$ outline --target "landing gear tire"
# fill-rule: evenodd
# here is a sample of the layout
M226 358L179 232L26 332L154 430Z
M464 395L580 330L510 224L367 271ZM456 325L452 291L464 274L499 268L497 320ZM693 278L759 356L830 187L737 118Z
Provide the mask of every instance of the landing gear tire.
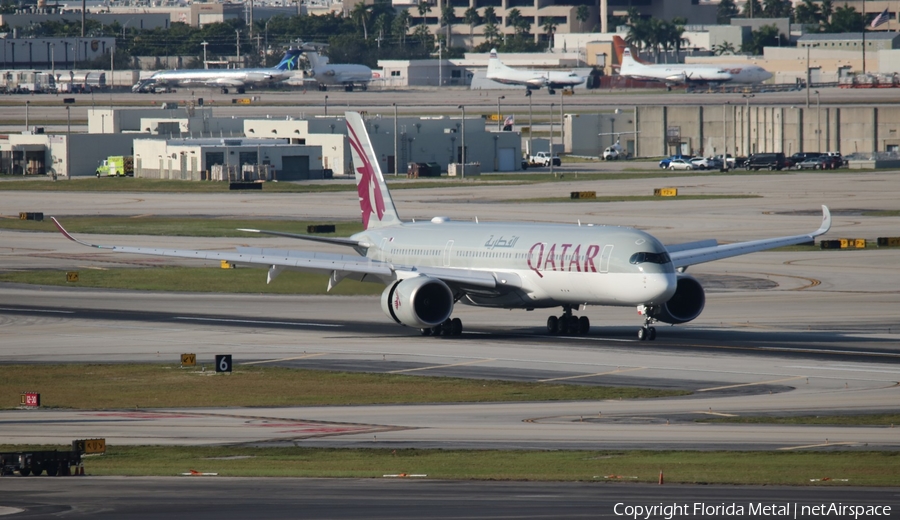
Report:
M547 320L547 329L549 334L554 335L559 334L559 319L555 316L550 316Z
M222 88L221 90L222 94L228 94L229 92L230 91L226 88Z
M548 93L551 95L555 95L556 92L555 89L548 89Z
M32 473L31 472L30 468L25 467L18 469L18 474L23 477L28 476Z
M647 340L652 341L656 339L656 331L655 327L647 326L643 326L645 327L640 328L638 332L638 339L643 341Z
M590 329L590 321L588 317L584 316L578 318L578 333L581 335L587 335Z
M453 318L451 321L451 325L450 329L451 331L451 335L456 336L460 336L463 330L463 326L460 318Z
M432 328L422 328L423 329L420 329L422 337L423 336L430 336L432 332Z

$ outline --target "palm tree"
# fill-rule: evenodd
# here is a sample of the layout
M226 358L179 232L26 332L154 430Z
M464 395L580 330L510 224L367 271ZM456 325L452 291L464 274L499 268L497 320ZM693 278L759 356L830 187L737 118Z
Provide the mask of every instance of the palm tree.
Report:
M586 23L590 17L590 8L586 5L579 5L576 9L575 17L577 21L579 21L582 25Z
M712 49L715 55L719 56L727 54L735 54L736 50L733 44L729 42L724 42L713 47Z
M395 18L392 25L392 33L398 36L401 47L405 45L405 41L410 25L410 20L411 16L408 10L402 10Z
M359 26L363 29L364 35L364 39L368 40L367 29L367 22L370 16L370 8L362 1L355 5L350 14L351 19Z
M452 45L452 25L456 23L459 20L455 13L455 9L451 6L445 4L442 8L441 19L441 23L447 27L446 42L447 46Z
M417 9L420 15L422 21L421 25L423 26L426 25L426 15L431 12L431 8L429 4L425 0L421 0L417 5Z
M507 25L513 27L515 35L519 35L519 28L521 24L522 17L521 12L518 8L514 8L508 12L507 17Z
M501 32L497 25L498 20L497 19L494 7L490 6L485 8L482 19L486 22L483 31L484 36L493 45L500 36Z
M470 41L473 35L474 27L480 23L481 19L480 15L475 7L469 7L464 13L464 22L469 25L470 29Z
M731 19L738 16L739 12L734 0L721 0L717 9L717 23L722 24L729 24Z
M795 7L794 11L795 23L802 24L817 25L821 23L822 19L822 11L818 3L812 0L802 0L802 2Z
M554 21L553 17L548 16L543 19L542 28L547 35L548 39L548 48L552 48L553 35L558 26L558 23Z

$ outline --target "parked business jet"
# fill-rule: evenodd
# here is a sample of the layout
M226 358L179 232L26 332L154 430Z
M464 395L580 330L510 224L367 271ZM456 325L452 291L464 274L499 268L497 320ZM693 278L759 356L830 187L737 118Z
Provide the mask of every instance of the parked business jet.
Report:
M272 68L218 69L193 69L160 71L148 78L139 82L132 87L132 92L149 92L158 87L192 86L220 88L223 94L227 94L230 88L234 88L237 93L243 94L247 86L265 86L287 80L298 70L298 61L301 51L296 49L289 49L279 64Z
M181 250L88 244L72 237L54 217L53 221L65 237L87 246L121 252L230 262L239 265L268 267L268 283L285 269L327 273L329 290L345 278L386 284L380 303L385 314L398 324L419 329L426 335L460 335L463 327L459 318L451 318L455 303L509 309L562 308L562 315L550 315L545 324L550 334L588 334L591 325L587 316L577 317L572 312L588 305L636 307L645 320L637 335L640 340L655 340L654 322L681 324L697 318L705 306L705 292L698 281L684 272L691 265L809 241L829 230L832 216L824 205L822 225L812 233L721 245L713 240L666 246L646 232L621 226L455 221L440 216L426 222L402 222L387 187L361 114L347 111L346 117L364 231L345 239L256 230L245 231L327 243L354 249L359 256L241 247L235 252Z
M746 84L759 83L771 78L772 74L757 65L742 65L719 64L712 65L694 64L651 64L641 61L634 57L630 48L620 36L614 36L614 44L616 51L620 58L620 64L619 75L636 79L665 82L668 86L682 84L720 84L725 82Z
M307 75L317 81L319 91L327 91L329 86L342 86L345 91L352 92L355 87L365 91L373 78L373 72L369 67L361 64L330 64L327 57L319 55L314 49L305 51L310 67L307 71Z
M571 88L585 82L585 78L571 71L540 71L515 69L503 64L499 58L496 49L492 49L489 56L486 78L503 84L524 85L528 96L532 90L547 86L549 94L555 94L555 88Z

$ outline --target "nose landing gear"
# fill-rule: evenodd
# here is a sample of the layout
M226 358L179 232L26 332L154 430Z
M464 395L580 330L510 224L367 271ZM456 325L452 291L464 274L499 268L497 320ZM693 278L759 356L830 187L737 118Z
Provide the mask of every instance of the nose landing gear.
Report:
M550 316L547 320L547 325L548 333L552 335L587 335L590 329L590 322L588 317L584 316L579 317L572 315L572 306L563 306L564 314L560 316Z
M647 340L652 341L656 339L656 329L651 325L657 321L653 316L653 308L645 308L643 309L639 308L639 313L644 315L644 325L639 329L637 334L639 340L643 341Z

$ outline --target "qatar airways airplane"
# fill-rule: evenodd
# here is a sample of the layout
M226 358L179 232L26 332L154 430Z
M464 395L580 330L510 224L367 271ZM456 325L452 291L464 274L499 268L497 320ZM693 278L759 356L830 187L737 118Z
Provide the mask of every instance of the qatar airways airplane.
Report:
M656 339L655 321L679 325L697 318L705 306L705 292L698 281L684 272L687 266L808 241L829 231L832 216L824 205L821 226L812 233L721 245L713 240L666 246L645 231L619 226L455 221L440 216L424 222L402 222L383 177L365 123L358 112L345 113L364 231L345 239L256 230L247 231L327 243L354 249L358 255L312 253L307 251L241 248L234 252L179 250L87 244L72 237L54 217L57 227L68 238L87 246L127 253L226 261L239 265L268 267L268 283L285 269L329 273L329 290L345 278L385 284L380 305L387 316L400 325L417 328L425 335L461 335L462 320L451 317L455 304L511 309L562 308L562 314L547 318L547 331L551 334L588 334L590 327L589 318L572 315L586 306L635 306L645 321L637 333L640 340Z

